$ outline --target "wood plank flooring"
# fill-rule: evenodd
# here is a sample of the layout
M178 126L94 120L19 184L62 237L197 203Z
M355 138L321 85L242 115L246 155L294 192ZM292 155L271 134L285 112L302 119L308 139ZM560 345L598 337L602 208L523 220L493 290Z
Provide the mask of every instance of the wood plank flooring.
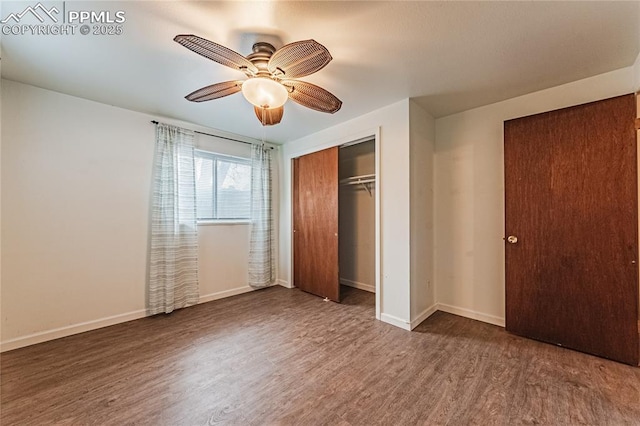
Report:
M374 294L344 287L344 303L338 304L296 290L274 287L149 318L138 320L1 354L1 425L266 425L363 425L466 424L491 425L543 424L550 425L640 425L640 369L508 334L500 328L438 311L411 333L374 320Z

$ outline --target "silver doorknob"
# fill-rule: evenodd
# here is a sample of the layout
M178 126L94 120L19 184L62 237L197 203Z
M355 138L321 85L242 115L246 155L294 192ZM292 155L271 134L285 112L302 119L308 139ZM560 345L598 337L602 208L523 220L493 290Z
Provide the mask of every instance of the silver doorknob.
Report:
M515 236L512 235L508 237L507 240L510 244L516 244L518 240L519 239Z

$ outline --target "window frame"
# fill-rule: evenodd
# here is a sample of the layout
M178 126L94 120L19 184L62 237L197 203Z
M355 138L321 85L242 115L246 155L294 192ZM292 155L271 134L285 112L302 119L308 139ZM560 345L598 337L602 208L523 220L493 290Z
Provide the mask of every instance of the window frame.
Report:
M249 166L250 175L252 173L251 166L251 159L249 158L224 154L197 148L194 148L194 158L203 158L211 160L213 161L212 168L212 207L213 213L217 213L218 201L218 189L217 185L218 173L218 161L226 161ZM250 211L249 213L249 217L243 218L196 218L198 225L213 225L236 224L247 224L251 222ZM196 198L196 206L197 204L197 196Z

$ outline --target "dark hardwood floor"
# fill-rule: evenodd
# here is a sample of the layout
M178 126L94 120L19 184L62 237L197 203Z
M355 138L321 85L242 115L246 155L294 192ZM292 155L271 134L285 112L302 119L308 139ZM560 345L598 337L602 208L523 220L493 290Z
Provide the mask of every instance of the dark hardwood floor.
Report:
M275 287L181 310L171 314L142 319L1 354L1 425L212 425L217 424L250 425L276 424L317 425L411 425L415 424L484 425L544 424L549 425L640 425L640 369L511 335L498 327L438 312L411 333L374 320L374 295L345 287L344 303L338 304L295 290Z

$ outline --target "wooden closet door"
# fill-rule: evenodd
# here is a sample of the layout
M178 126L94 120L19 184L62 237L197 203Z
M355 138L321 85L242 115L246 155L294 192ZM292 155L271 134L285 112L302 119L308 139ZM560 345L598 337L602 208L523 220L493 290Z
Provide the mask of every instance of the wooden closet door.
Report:
M294 285L304 291L339 302L338 237L338 146L297 158L293 165L293 207L294 249Z
M639 365L638 303L638 204L635 117L635 98L632 94L592 103L508 121L504 125L506 243L506 329L511 332L630 364Z

